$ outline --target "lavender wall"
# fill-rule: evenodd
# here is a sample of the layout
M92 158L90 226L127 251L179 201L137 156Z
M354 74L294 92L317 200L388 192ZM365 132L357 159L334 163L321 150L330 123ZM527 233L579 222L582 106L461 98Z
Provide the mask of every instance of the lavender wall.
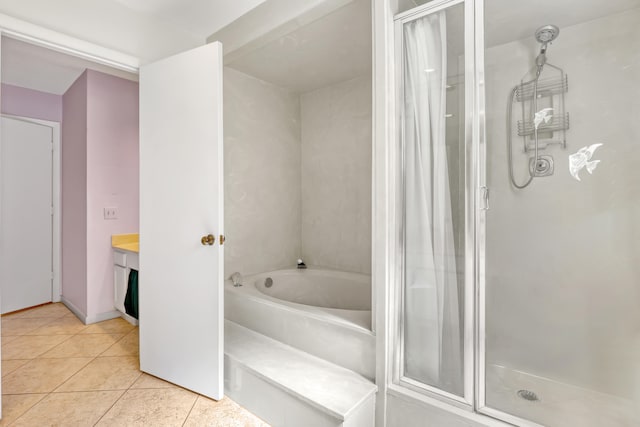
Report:
M1 110L3 114L7 114L57 122L62 122L63 100L63 96L24 88L6 84L2 84Z
M87 75L85 71L74 83L62 97L62 108L67 119L63 121L61 128L62 137L61 166L62 229L62 256L61 289L63 298L72 304L82 313L87 313L87 199L87 147L86 143L87 129Z
M90 70L89 69L87 87L87 236L87 298L88 302L87 313L89 317L113 310L113 263L111 241L111 234L137 233L139 221L138 209L139 193L139 160L138 137L139 133L138 112L138 83ZM118 207L118 220L103 220L103 207Z
M88 69L63 96L62 166L63 270L62 297L72 304L85 316L84 320L90 323L110 317L114 313L113 298L113 265L111 243L111 234L138 232L139 167L138 140L138 83L94 71ZM118 207L118 220L103 220L103 207Z

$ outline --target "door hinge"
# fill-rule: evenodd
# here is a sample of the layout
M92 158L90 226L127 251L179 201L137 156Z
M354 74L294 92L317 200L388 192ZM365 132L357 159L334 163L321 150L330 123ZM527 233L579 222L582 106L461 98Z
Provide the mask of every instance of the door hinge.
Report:
M489 188L485 186L481 186L480 188L482 193L481 196L482 200L481 209L484 210L489 210L490 208L489 197L490 199L490 192Z

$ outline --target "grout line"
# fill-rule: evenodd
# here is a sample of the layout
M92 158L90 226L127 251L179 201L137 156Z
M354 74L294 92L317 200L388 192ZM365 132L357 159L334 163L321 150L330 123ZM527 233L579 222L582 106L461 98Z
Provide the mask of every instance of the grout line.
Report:
M95 426L102 420L107 413L111 411L111 410L116 404L118 402L122 399L125 394L126 394L127 390L122 390L122 393L113 403L100 417L96 422L94 425Z
M49 396L50 393L41 393L43 394L39 400L37 401L18 416L9 424L13 424L16 422L31 410ZM30 393L26 394L26 393L22 395L35 394L42 394L40 393Z
M189 418L200 396L199 394L196 394L196 397L185 419L182 424L182 427L184 427L184 426Z
M102 355L125 338L128 334L128 333L121 335L121 338L116 341L111 345L108 347L97 356L98 357L102 356ZM88 335L90 334L86 334L84 335Z

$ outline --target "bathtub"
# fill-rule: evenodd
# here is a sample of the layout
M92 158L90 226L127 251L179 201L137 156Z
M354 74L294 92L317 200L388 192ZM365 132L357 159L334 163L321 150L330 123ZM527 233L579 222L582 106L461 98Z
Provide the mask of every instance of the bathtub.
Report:
M276 340L357 372L372 380L375 374L375 338L371 331L371 285L370 276L360 274L310 268L305 270L280 270L244 277L243 286L234 287L230 280L225 281L225 318Z

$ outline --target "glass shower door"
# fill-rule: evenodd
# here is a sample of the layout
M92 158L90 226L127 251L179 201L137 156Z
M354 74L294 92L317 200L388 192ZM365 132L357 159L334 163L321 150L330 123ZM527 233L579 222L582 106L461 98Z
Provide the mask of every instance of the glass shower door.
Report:
M401 171L398 206L402 208L399 253L403 254L398 273L400 311L396 382L415 391L434 394L469 405L472 401L471 370L465 368L465 357L473 354L465 349L465 340L472 333L470 328L465 329L467 297L465 286L467 237L466 229L467 183L466 164L467 136L464 124L468 109L468 96L465 84L467 69L465 53L465 21L472 18L470 1L456 0L419 8L396 17L396 27L400 91L401 128L400 143Z
M506 2L499 0L484 0L484 22L486 101L486 182L491 191L491 209L486 211L485 272L481 285L481 326L485 349L480 361L483 374L479 411L523 426L530 422L546 426L617 427L640 425L640 124L640 3L621 0L588 3L578 7L571 1Z

